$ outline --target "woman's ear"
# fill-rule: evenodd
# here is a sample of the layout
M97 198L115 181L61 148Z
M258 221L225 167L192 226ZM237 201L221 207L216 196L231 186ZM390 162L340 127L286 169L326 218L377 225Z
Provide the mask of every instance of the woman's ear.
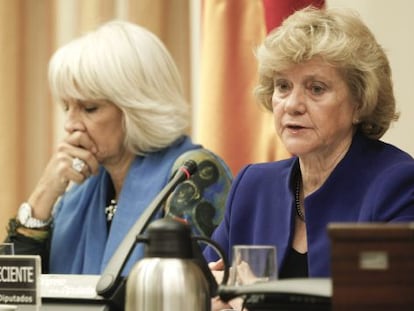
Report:
M361 123L360 114L361 116L361 106L363 106L359 103L358 102L355 106L353 113L352 124L355 125L359 125L357 124Z

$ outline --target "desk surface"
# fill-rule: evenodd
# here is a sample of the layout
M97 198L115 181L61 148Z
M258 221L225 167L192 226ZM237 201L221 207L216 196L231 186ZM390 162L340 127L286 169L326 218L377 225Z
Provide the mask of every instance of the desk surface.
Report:
M77 304L51 303L45 303L40 307L39 311L108 311L110 310L108 306L102 305L93 305ZM34 311L37 310L33 307L30 307L21 305L15 310L18 311Z

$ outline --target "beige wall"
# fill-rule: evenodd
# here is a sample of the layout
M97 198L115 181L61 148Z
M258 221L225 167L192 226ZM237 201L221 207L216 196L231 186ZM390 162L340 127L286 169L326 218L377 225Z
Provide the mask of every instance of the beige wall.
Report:
M56 48L105 21L116 18L126 19L148 28L161 38L177 63L183 79L186 96L190 98L189 27L189 0L7 0L0 0L0 167L1 177L0 182L0 240L6 235L6 225L10 217L14 216L18 207L31 193L58 141L63 137L63 125L61 109L53 103L50 97L47 80L47 66L49 58Z
M46 77L47 62L53 50L96 23L115 17L129 19L148 27L160 36L172 53L183 76L187 97L196 105L198 101L198 76L199 54L200 0L0 0L0 69L0 170L3 177L0 181L0 237L4 236L7 219L14 214L21 201L25 200L39 177L56 143L62 137L62 120L59 111L49 98ZM389 131L383 139L402 148L414 156L414 139L410 136L414 134L414 122L410 120L414 113L414 109L409 92L412 88L414 65L414 19L411 15L414 10L414 0L327 0L327 6L344 6L355 8L371 28L388 53L393 70L397 102L401 115L400 120ZM191 57L188 41L192 41ZM190 19L188 16L190 7L192 14ZM187 25L191 19L192 25ZM189 40L190 29L192 36Z
M393 72L395 93L397 102L397 108L401 114L399 121L395 123L382 139L396 145L414 156L414 112L413 95L411 92L414 88L414 80L413 76L414 70L414 20L413 16L414 8L414 1L408 0L327 0L327 6L331 7L335 6L348 7L356 9L384 47L388 54Z

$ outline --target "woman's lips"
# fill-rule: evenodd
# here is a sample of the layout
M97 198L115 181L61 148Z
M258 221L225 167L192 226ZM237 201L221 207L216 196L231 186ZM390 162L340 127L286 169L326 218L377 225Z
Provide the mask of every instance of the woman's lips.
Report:
M285 127L285 129L289 131L291 133L298 133L303 131L307 129L306 127L299 124L286 124Z
M297 123L285 123L284 127L290 129L295 129L297 130L305 128L306 127L301 124Z
M292 129L302 129L305 127L298 125L288 125L287 128Z

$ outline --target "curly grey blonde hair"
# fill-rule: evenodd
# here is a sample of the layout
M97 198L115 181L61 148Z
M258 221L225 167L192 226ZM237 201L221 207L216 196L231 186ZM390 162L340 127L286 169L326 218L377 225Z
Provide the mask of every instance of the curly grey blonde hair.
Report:
M269 34L263 43L258 49L256 54L259 64L259 82L255 90L255 94L261 104L268 110L272 110L271 98L274 90L273 81L274 73L287 68L292 65L305 62L315 57L320 57L325 61L337 68L344 79L352 95L358 104L358 127L368 138L379 139L387 131L392 121L396 121L398 117L393 90L391 70L386 54L372 33L355 12L349 9L332 8L328 9L319 9L308 7L292 14L277 28Z

